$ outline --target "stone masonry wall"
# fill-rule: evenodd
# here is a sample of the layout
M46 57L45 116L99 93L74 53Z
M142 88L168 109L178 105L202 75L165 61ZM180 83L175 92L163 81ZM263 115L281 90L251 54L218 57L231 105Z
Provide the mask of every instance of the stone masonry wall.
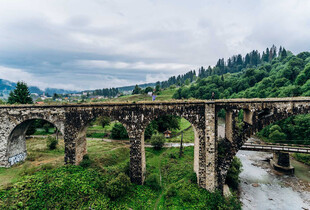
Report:
M60 107L37 107L37 108L26 106L0 106L0 167L8 167L21 161L25 160L27 154L26 150L25 135L26 131L32 120L37 119L43 119L53 124L63 133L64 129L64 118L63 114L64 110Z
M210 101L168 102L101 104L85 104L45 106L32 105L28 106L0 106L0 167L8 167L26 158L25 133L31 121L35 119L44 119L55 125L63 133L65 144L65 164L79 164L87 152L86 131L87 127L92 120L100 116L107 116L122 123L127 130L130 140L130 172L131 180L138 184L143 184L145 178L146 166L144 143L144 132L147 125L153 120L164 115L173 115L183 117L191 123L194 129L195 136L194 159L194 170L197 175L198 185L210 191L217 189L222 189L231 161L247 138L269 124L293 115L309 113L310 109L310 98L294 98L290 99L262 99L244 100L239 99ZM217 134L217 111L223 108L229 114L226 119L226 138L218 143ZM240 110L244 110L244 121L241 125L237 123L237 117ZM221 147L221 154L218 154L218 147Z

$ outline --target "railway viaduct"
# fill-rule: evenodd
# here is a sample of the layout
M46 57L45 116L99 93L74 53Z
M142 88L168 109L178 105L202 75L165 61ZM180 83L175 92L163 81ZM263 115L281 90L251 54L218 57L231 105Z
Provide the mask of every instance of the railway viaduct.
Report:
M184 118L191 123L195 133L194 152L194 171L196 172L198 185L210 191L222 188L229 168L233 158L245 142L247 138L271 123L294 115L310 113L310 98L283 98L261 99L238 99L207 101L181 101L159 102L117 103L83 104L51 105L6 105L0 106L0 167L9 167L17 162L25 160L27 155L26 150L25 133L33 120L42 119L54 124L64 136L65 150L65 156L64 160L66 164L78 164L87 152L86 141L86 130L91 121L100 116L107 116L122 123L127 130L130 141L130 174L132 182L143 185L146 169L144 142L144 132L147 125L153 120L164 115L176 115ZM226 110L225 138L220 141L217 136L217 112L222 109ZM243 122L237 122L238 114L243 109Z

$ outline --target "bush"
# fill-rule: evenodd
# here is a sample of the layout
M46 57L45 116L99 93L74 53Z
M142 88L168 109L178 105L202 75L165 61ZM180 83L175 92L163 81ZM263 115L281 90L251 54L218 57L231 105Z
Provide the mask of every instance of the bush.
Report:
M49 123L45 123L43 126L44 131L47 133L49 132L50 124Z
M306 164L310 166L310 154L306 154L294 153L293 157L297 160Z
M39 154L37 153L29 152L27 155L26 160L30 161L34 161L38 159L44 155L40 153Z
M170 153L169 156L169 158L174 159L176 159L177 158L175 154L174 153Z
M286 135L286 134L279 131L280 130L276 130L274 131L269 135L269 139L274 141L281 140L285 140L287 136Z
M114 139L128 139L128 134L126 128L120 123L115 123L112 129L111 134L111 138Z
M161 188L159 181L159 176L156 174L154 173L150 175L146 178L145 183L145 185L148 186L154 190L160 190Z
M108 182L106 186L107 193L110 198L115 199L120 197L124 195L128 190L131 184L130 179L128 176L123 173L120 173L117 177Z
M165 138L163 134L155 133L157 134L152 135L151 140L151 145L155 148L153 149L159 150L163 147L166 139Z
M92 163L92 161L90 159L88 154L87 154L83 156L83 160L80 162L80 166L84 168L85 168L89 167Z
M35 123L31 123L28 128L26 134L27 135L32 135L36 132L36 128Z
M55 137L49 136L48 135L47 142L47 147L49 150L53 150L56 149L58 142L58 141Z
M183 201L188 202L192 202L194 201L194 197L191 192L186 189L182 189L180 193L180 197L181 197Z
M233 190L237 190L240 182L239 174L242 172L242 164L239 158L235 157L234 158L232 162L231 166L227 173L226 182Z
M97 123L98 124L100 124L103 128L108 125L109 125L111 121L109 117L105 116L100 116L99 118L98 116Z
M166 198L170 198L177 195L177 189L175 184L171 184L168 189L166 194Z
M189 179L191 182L191 183L195 183L193 184L197 183L197 174L193 171L191 174L190 172Z

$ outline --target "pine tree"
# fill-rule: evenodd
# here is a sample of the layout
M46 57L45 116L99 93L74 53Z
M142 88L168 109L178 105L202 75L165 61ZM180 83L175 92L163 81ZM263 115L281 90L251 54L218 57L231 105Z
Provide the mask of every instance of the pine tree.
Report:
M11 91L9 95L8 102L10 104L16 104L14 103L21 104L32 104L33 102L32 98L30 97L30 93L27 84L23 82L17 82L16 88L12 91Z
M281 53L281 57L282 59L286 57L287 56L287 52L286 52L285 48L283 48Z
M155 92L159 92L160 90L160 82L158 82L160 81L156 82Z
M136 83L136 85L132 93L133 94L140 94L141 93L141 89Z

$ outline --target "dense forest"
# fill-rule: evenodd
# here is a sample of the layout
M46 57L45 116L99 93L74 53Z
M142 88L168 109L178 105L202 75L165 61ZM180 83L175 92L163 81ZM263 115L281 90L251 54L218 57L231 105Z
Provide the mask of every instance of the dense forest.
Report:
M228 73L234 73L242 71L245 68L256 67L264 63L270 63L274 58L279 57L283 57L281 58L287 57L287 53L286 49L280 46L278 53L277 48L273 45L270 49L268 48L264 51L263 51L262 55L256 50L251 51L253 52L248 53L243 57L241 54L235 55L227 59L227 62L225 62L224 58L219 59L213 69L210 65L206 70L203 66L198 70L198 78L202 79L214 75L222 75ZM171 77L166 81L161 82L161 87L166 88L172 85L180 86L189 84L197 79L196 70L191 70L185 74Z
M197 82L189 86L183 86L177 90L173 97L176 99L188 98L211 99L212 93L213 91L215 99L224 98L253 98L282 97L305 96L310 96L310 52L305 52L301 53L296 56L289 52L286 53L279 56L275 57L270 61L262 63L255 67L247 67L236 73L228 73L220 75L214 75L204 78L198 77Z
M91 95L102 96L110 98L112 98L118 95L120 92L118 88L106 88L102 89L97 89L93 91L91 91L87 94Z

